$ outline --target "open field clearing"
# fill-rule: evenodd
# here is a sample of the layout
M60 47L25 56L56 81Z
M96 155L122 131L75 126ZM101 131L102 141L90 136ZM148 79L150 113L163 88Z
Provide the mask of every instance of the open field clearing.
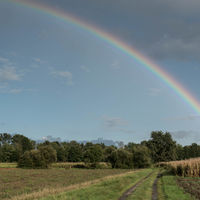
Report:
M62 193L58 195L49 196L41 199L42 200L71 200L75 199L88 200L115 200L119 198L125 191L141 179L148 175L148 174L152 172L152 169L146 169L144 170L139 170L134 173L128 174L124 176L120 177L116 177L102 182L89 187L76 190L63 193Z
M17 195L39 191L46 188L54 189L67 187L71 185L85 182L101 178L106 176L110 176L117 175L123 173L129 172L131 170L117 169L112 170L108 169L102 170L95 169L97 170L73 169L68 170L62 169L52 169L44 170L40 169L36 170L32 169L19 169L17 168L5 169L1 168L0 171L0 199L9 199Z

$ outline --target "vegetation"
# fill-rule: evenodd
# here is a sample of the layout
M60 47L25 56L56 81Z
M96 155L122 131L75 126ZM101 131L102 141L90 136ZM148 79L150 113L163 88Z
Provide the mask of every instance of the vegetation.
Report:
M66 188L75 184L86 183L86 182L102 178L108 176L113 176L118 175L129 172L131 170L119 169L102 169L104 170L96 169L95 170L89 169L86 170L82 169L72 169L68 170L55 168L57 169L29 169L23 170L25 169L15 168L16 169L10 168L12 169L0 169L0 199L4 199L6 198L10 199L15 196L20 195L24 196L26 194L34 193L34 195L42 194L45 195L49 195L49 192L53 191L58 192L66 191Z
M45 146L40 146L39 149L35 150L27 151L21 156L18 162L18 167L25 168L48 168L51 163L56 162L57 157L56 156L56 152L53 148L52 146L48 145Z
M196 159L191 159L179 161L164 162L159 163L159 165L164 166L165 166L175 175L187 177L200 177L200 158L194 158Z
M168 132L164 133L160 131L151 133L151 138L147 141L143 141L139 144L133 143L128 143L127 145L118 147L112 146L106 146L103 144L93 144L91 143L81 144L75 141L67 142L52 142L46 141L42 143L38 144L34 141L20 134L12 135L6 133L0 134L0 173L0 199L29 199L39 199L47 196L51 194L47 199L78 199L81 195L81 199L117 199L125 191L140 180L151 171L150 166L162 166L170 172L173 172L173 175L165 175L158 180L158 187L159 199L192 199L192 197L184 192L188 192L197 198L200 198L200 194L198 191L200 187L200 158L193 158L200 155L200 146L194 144L184 147L176 143ZM152 186L156 178L157 170L154 169L152 174L139 185L137 189L133 194L129 196L129 199L151 199L152 190ZM129 172L133 168L137 169L142 168L149 168L140 170L132 174L126 174L123 178L120 174ZM181 160L181 159L191 158L187 160ZM177 179L174 175L179 175ZM19 168L27 168L25 170ZM18 168L15 168L17 164ZM116 168L122 168L117 170Z
M67 142L52 142L46 141L42 143L38 144L34 141L20 134L12 135L5 133L0 134L0 162L18 162L18 167L29 168L48 168L52 162L75 162L83 162L92 168L100 167L99 162L109 162L113 168L141 168L150 167L153 163L179 160L183 158L198 156L200 148L197 144L193 144L190 146L181 147L183 146L176 144L176 143L168 132L164 133L160 131L150 133L152 134L150 140L141 142L140 144L130 143L122 147L118 148L114 146L106 146L103 144L93 144L91 143L81 144L75 141Z
M179 186L183 188L184 190L185 191L189 193L195 197L197 198L195 199L200 199L200 190L199 192L200 184L200 179L198 178L190 178L192 177L186 178L181 177L177 178L177 182Z
M158 182L158 188L159 200L194 200L195 198L190 195L191 194L185 192L183 189L178 186L176 181L176 177L165 172L161 177Z
M152 170L153 169L147 169L145 170L137 171L134 173L128 174L124 176L119 177L110 179L97 184L93 185L89 187L72 191L59 194L60 195L52 195L45 198L40 199L43 200L70 200L74 199L89 200L100 200L104 199L115 200L119 198L127 189L133 185L142 178L148 175Z
M157 175L159 170L157 169L156 171L154 168L154 171L149 178L137 188L134 193L130 195L127 199L128 200L136 200L134 199L141 200L148 200L152 199L152 189L153 189L152 187Z

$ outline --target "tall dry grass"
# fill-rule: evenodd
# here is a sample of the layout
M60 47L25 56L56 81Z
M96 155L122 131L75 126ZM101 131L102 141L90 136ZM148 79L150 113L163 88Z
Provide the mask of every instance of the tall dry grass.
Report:
M179 176L190 177L200 177L200 158L195 158L191 159L178 161L164 162L162 162L157 165L162 166L163 166L167 168L174 174Z

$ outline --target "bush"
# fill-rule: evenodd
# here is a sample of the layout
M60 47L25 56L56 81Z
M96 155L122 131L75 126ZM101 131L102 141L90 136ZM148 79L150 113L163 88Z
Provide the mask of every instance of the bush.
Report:
M26 151L20 158L18 162L18 167L23 168L48 168L51 163L56 162L56 151L50 146L43 146L37 150Z
M122 149L118 149L118 150L112 152L110 156L109 157L109 161L111 164L113 169L114 168L133 168L133 158L132 160L133 154L127 151Z
M147 147L145 146L141 146L136 148L135 147L133 154L133 159L134 167L137 168L146 168L150 166L151 164L150 152L149 151Z
M85 152L84 155L84 159L85 163L93 163L91 164L95 165L99 162L100 162L103 156L103 153L101 147L98 145L92 145L94 146L90 146Z

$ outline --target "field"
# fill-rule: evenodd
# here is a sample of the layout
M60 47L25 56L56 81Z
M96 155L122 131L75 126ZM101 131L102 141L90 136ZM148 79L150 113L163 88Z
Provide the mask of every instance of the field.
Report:
M178 161L167 162L159 163L160 166L165 166L169 168L173 174L180 176L189 177L200 177L200 158L193 158L195 159L191 159Z
M78 169L65 167L74 164L66 163L58 164L50 169L17 169L15 164L6 163L8 164L0 164L0 199L5 200L11 199L12 200L29 200L33 199L44 200L104 200L119 200L123 199L132 200L136 199L139 200L148 200L152 199L165 200L192 200L200 198L200 178L188 177L180 177L170 174L164 169L158 168L134 170L118 169ZM157 177L158 174L162 174L162 176ZM127 192L132 188L131 192Z
M5 169L1 168L0 171L0 199L4 199L13 197L17 195L39 191L42 189L51 189L62 191L62 189L72 185L102 178L102 177L109 176L117 175L123 173L131 171L129 170L125 170L121 169L117 170L104 169L104 170L75 169L65 170L67 169L51 169L45 170L19 169L15 168Z

